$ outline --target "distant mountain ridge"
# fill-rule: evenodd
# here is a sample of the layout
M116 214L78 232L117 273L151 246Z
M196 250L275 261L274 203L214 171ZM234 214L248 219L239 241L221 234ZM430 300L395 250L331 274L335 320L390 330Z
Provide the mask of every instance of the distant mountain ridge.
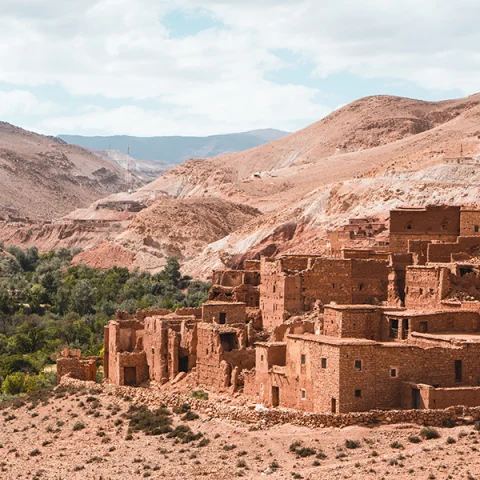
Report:
M256 147L286 136L288 132L272 129L263 129L246 132L218 135L203 137L175 136L139 137L123 135L103 136L58 135L58 138L70 144L78 145L91 150L116 150L126 154L130 145L130 155L137 160L147 160L157 162L180 164L191 158L208 158L227 153L233 153Z

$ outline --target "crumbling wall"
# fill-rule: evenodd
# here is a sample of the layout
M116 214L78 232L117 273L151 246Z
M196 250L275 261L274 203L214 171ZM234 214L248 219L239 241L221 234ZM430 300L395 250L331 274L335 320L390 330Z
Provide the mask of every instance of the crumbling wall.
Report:
M96 377L97 357L93 357L81 358L81 354L80 350L69 350L67 347L61 354L56 363L58 383L63 376L67 375L73 378L86 381L96 381Z
M480 246L480 236L473 236L469 237L458 237L455 243L429 243L427 250L427 261L433 263L451 263L453 255L463 253L469 256L477 253Z
M437 266L408 266L406 272L405 303L406 308L417 308L430 309L441 308L441 300L446 297L451 288L450 278L451 274L448 268Z

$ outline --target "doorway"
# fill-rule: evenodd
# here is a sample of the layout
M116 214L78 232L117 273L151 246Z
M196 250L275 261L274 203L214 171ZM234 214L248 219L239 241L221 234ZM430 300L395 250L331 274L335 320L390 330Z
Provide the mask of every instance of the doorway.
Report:
M337 413L337 402L336 398L332 398L331 401L331 412L333 413Z
M124 385L129 386L134 386L137 384L136 379L136 367L124 367Z
M279 406L280 400L280 392L279 387L275 386L272 386L272 406L275 407Z
M181 356L179 357L178 366L178 371L188 373L188 356Z
M421 400L420 391L418 388L412 388L412 408L415 409L419 409Z
M463 371L462 364L462 360L455 360L455 382L460 383L458 382L462 382L463 374L462 369Z
M225 312L220 312L219 317L219 324L226 324L227 317L227 313Z
M402 322L402 339L406 339L408 338L409 330L409 320L408 318L404 318Z

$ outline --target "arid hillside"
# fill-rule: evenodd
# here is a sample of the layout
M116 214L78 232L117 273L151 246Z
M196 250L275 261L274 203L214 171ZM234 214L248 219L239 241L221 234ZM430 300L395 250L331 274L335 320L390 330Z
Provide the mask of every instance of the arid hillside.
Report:
M111 244L103 243L92 251L83 252L74 258L74 263L84 263L101 268L108 268L114 264L129 268L138 267L149 270L157 270L164 266L169 256L175 255L183 262L192 261L210 244L227 236L255 218L261 216L261 212L254 208L215 198L193 198L185 199L165 198L156 201L136 215L126 230L119 234Z
M62 216L78 207L87 206L93 201L106 195L127 189L125 170L80 147L68 145L57 139L32 133L0 121L0 217L29 217L36 220L51 220Z
M61 245L78 246L91 249L103 242L126 250L124 258L135 255L135 267L154 269L162 267L166 255L174 253L182 257L185 273L206 278L214 267L238 265L243 259L288 252L325 252L326 230L340 227L351 218L368 215L387 217L389 209L402 205L420 205L440 203L477 204L480 192L480 165L476 164L480 151L480 93L467 98L440 102L429 102L389 96L366 97L342 108L308 128L260 147L239 153L200 160L193 159L175 168L153 182L130 193L112 194L101 202L138 201L150 206L140 214L129 227L124 223L114 231L92 233L92 228L78 236L69 226L63 226ZM28 243L48 238L49 248L56 243L56 233L45 227L29 235L9 224L7 230L0 228L0 235L8 230L8 243ZM217 198L217 207L224 202L235 202L235 211L225 207L198 211L184 201L188 199L198 206L201 199ZM101 253L84 254L81 260L98 265L98 259L105 256L108 249L104 243ZM254 207L264 214L260 217L239 215L239 205ZM466 158L460 163L451 162L450 157L457 157L462 153ZM220 230L217 223L229 226ZM97 203L90 208L95 211Z

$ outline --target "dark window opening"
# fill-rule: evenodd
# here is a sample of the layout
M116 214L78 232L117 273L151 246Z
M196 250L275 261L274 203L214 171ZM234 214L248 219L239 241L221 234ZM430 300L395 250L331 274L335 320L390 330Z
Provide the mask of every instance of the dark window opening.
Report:
M264 360L264 355L261 355L261 362L265 361Z
M391 368L390 371L390 375L392 378L396 378L397 376L397 369L395 368Z
M304 389L302 389L301 392L302 399L306 399L306 390Z
M421 400L420 390L417 388L412 388L412 408L414 409L418 409L420 408Z
M455 381L458 382L462 382L462 376L463 378L462 369L462 360L455 360Z
M389 337L392 338L397 338L398 334L399 321L396 319L391 319L390 322L390 328Z
M355 397L360 398L361 396L361 390L357 389L356 391L355 389Z
M239 343L237 335L234 333L228 332L230 333L221 333L220 335L220 339L222 347L225 352L229 352L233 350L235 350L239 348Z
M323 369L327 368L327 360L326 358L322 358L321 361L321 366Z
M471 267L460 267L459 269L461 277L465 275L473 272L473 268Z
M336 289L334 288L336 288L336 284L334 283L332 283L332 288Z
M412 224L408 223L410 224L407 224L407 229L410 230L412 229Z
M226 312L220 312L219 317L219 324L226 324L227 315Z
M188 356L180 356L179 358L178 371L187 373L188 371Z
M407 339L409 332L409 319L403 319L402 326L402 339Z
M362 291L363 289L364 284L363 286L362 282L359 286L359 290Z
M354 364L355 368L355 370L360 371L362 370L362 361L360 360L355 360Z
M331 401L331 412L334 413L338 413L336 412L337 410L337 403L336 398L332 398Z
M301 364L304 365L306 364L306 355L302 354L301 357Z
M272 386L272 406L275 407L279 406L280 402L280 394L279 387L275 386Z
M419 288L419 294L422 295L423 293L423 288Z
M480 227L477 225L474 226L474 231L475 233L479 233L480 229Z

